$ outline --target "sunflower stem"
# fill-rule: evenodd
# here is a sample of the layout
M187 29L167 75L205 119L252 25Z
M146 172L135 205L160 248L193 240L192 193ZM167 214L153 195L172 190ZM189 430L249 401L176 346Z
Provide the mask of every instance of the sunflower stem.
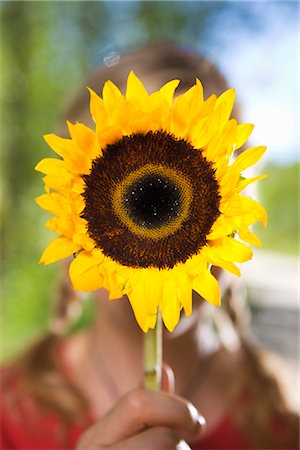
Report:
M157 390L157 391L161 389L162 369L162 318L160 310L158 310L156 326L154 329L149 329L147 333L144 336L144 388L151 390Z

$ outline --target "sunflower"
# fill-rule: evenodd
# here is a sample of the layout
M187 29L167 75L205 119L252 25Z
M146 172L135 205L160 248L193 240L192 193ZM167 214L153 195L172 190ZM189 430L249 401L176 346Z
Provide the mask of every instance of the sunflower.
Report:
M189 316L192 309L192 289L214 305L220 305L220 292L218 282L209 271L212 264L237 275L241 275L236 264L251 259L252 251L247 244L261 245L259 239L248 228L257 220L266 225L266 212L259 203L241 194L247 185L265 176L245 179L240 173L260 159L266 148L259 146L245 150L233 161L232 154L245 143L254 128L251 124L237 124L236 120L230 118L235 96L234 90L230 89L217 98L214 94L204 101L202 85L198 79L193 87L174 99L174 93L180 81L172 80L150 96L140 81L132 71L128 77L125 97L111 81L105 82L102 98L90 89L90 110L95 123L95 131L80 123L67 123L71 138L67 139L51 134L45 136L46 143L62 158L44 158L35 168L44 174L45 193L35 200L41 207L54 215L45 225L59 234L48 246L41 257L40 263L48 264L74 254L69 271L74 288L83 291L91 291L103 287L109 291L111 299L128 296L138 323L144 332L155 326L159 307L165 324L171 332L178 323L181 309Z

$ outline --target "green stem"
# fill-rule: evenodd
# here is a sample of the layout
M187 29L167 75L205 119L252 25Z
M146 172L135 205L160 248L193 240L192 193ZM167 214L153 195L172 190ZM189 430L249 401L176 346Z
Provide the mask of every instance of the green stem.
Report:
M152 390L161 390L162 364L162 321L161 312L158 310L156 327L153 329L149 329L147 333L144 336L144 388Z

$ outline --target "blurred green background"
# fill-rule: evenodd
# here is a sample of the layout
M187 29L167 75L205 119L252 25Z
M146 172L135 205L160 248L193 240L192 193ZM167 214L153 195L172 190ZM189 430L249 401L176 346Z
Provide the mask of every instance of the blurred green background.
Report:
M55 131L60 112L73 91L90 69L108 60L113 56L152 40L167 39L198 50L212 58L222 69L244 104L244 116L246 121L257 123L257 134L253 136L254 143L268 144L270 148L263 170L271 176L260 185L260 198L270 214L268 231L258 230L264 244L264 249L296 255L298 251L298 165L296 153L297 145L290 130L297 110L295 95L290 98L285 89L297 88L297 62L296 4L292 2L268 2L268 8L258 2L203 2L99 1L53 2L9 1L0 3L1 23L1 171L2 262L1 269L2 285L0 350L2 359L10 358L47 329L59 266L39 266L37 262L45 246L52 238L52 233L43 226L48 217L34 202L34 198L42 193L41 175L33 171L40 158L53 155L42 139L43 134Z

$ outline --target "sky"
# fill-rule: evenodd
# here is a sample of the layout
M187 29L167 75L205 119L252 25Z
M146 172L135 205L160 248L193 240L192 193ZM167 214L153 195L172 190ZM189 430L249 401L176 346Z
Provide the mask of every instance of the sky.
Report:
M176 35L180 41L193 42L195 48L215 61L227 77L230 84L237 92L237 97L243 106L243 120L255 124L252 140L253 145L267 145L269 149L264 159L277 164L291 164L299 160L299 82L300 78L299 67L299 39L300 3L296 1L263 0L199 1L157 1L151 2L154 9L162 3L168 5L170 22L172 11L180 12L184 18L184 33L178 31ZM141 23L133 18L139 2L109 2L113 33L107 37L114 43L105 49L108 53L127 41L144 39L145 31ZM168 36L167 15L163 17L158 16L156 20L161 21L158 38ZM201 20L197 32L197 21L202 13L206 16L203 28ZM112 55L113 61L116 55Z
M238 95L245 107L244 116L245 120L256 124L252 137L252 143L266 144L269 148L265 158L275 163L286 164L298 161L299 157L299 46L299 2L276 2L238 2L237 14L233 16L231 8L224 8L208 21L206 33L209 44L206 49L211 56L217 61L236 89Z

